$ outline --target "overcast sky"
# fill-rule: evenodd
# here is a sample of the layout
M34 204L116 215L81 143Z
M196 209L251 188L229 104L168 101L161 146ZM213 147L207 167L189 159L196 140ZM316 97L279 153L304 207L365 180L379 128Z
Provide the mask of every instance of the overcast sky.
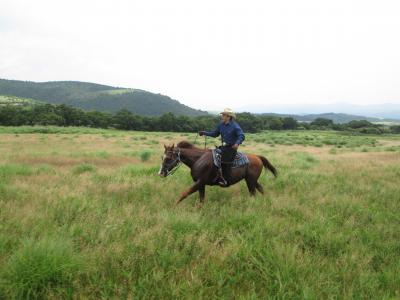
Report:
M38 0L32 1L0 0L0 78L38 81L75 80L142 89L164 94L192 107L215 111L226 106L234 108L281 105L321 104L343 102L358 104L400 103L400 1L336 0L300 0L260 1L206 0L198 1L156 0L128 1Z

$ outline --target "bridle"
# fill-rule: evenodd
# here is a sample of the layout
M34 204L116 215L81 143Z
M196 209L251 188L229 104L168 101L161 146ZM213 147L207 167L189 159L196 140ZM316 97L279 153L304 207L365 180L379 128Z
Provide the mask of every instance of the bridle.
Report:
M177 169L181 166L182 161L180 155L180 150L178 147L178 152L170 150L166 152L169 153L177 154L177 156L172 162L165 165L164 166L167 170L167 172L165 176L166 177L175 173ZM169 170L168 170L171 165L172 167L175 163L176 165Z
M175 173L177 169L181 166L182 161L180 155L180 150L178 147L178 151L170 150L166 152L169 153L177 154L177 156L174 161L170 162L172 163L167 164L164 166L167 170L167 172L165 176L166 177ZM205 135L204 137L204 149L206 149L207 144L207 140ZM196 144L197 139L199 135L198 133L196 136L193 144ZM173 166L176 162L176 165L170 170L168 170L170 166ZM162 159L163 161L163 158Z

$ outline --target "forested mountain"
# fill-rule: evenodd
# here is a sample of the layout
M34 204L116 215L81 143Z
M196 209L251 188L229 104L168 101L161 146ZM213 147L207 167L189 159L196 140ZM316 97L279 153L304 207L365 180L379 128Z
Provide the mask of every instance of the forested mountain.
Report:
M106 112L116 112L122 109L126 109L136 114L143 115L154 116L169 112L179 115L197 116L207 114L206 112L193 109L174 100L167 96L156 94L142 90L113 87L109 86L91 83L73 81L35 82L23 81L0 79L0 96L10 96L31 99L53 104L65 104L87 110L94 110Z
M31 105L37 103L66 104L78 108L90 111L91 110L114 113L124 109L141 116L159 116L169 112L176 115L195 116L207 115L207 112L193 109L174 100L167 96L156 94L142 90L136 89L122 88L92 83L72 81L35 82L11 80L0 79L0 106L8 104L21 105ZM389 122L398 123L400 120L389 119L385 119L340 113L306 114L307 115L291 114L262 113L265 116L271 116L283 118L290 117L301 122L311 122L319 118L329 119L336 123L345 123L356 120L366 120L370 122Z

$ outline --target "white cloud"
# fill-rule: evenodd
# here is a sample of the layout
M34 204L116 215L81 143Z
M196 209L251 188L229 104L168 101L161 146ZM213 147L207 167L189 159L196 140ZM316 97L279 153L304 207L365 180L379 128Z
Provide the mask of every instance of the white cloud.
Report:
M400 16L400 3L393 1L340 0L336 1L307 0L265 1L180 1L176 0L166 1L40 1L3 0L0 4L0 77L36 81L61 80L78 80L145 89L166 94L196 108L209 109L277 104L295 105L300 103L345 102L360 104L391 102L400 103Z

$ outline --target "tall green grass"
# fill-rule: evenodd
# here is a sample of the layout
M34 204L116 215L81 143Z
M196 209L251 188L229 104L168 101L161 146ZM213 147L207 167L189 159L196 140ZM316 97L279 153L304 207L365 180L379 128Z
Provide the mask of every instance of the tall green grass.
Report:
M22 242L20 247L9 257L1 271L1 290L5 298L28 299L41 299L46 296L60 297L65 298L65 297L72 298L72 291L73 281L75 277L82 268L82 264L74 252L71 243L63 239L58 238L54 239L48 238L36 241L32 239L27 239Z
M200 210L196 205L198 194L191 195L178 206L174 205L179 195L193 183L187 168L183 166L172 176L161 178L157 175L164 141L175 142L182 139L181 134L139 133L133 132L117 134L113 131L104 131L66 140L56 134L47 136L51 151L38 140L40 134L0 135L0 292L0 299L290 299L397 299L400 295L400 275L399 187L400 165L397 138L366 136L348 137L337 133L297 132L262 133L247 136L245 151L264 155L278 168L279 176L275 180L267 171L261 174L260 180L266 194L250 198L244 181L230 188L206 187L206 203ZM152 153L143 162L140 153ZM134 142L132 149L126 149L124 144ZM273 149L268 143L275 140ZM321 142L322 147L312 145Z

